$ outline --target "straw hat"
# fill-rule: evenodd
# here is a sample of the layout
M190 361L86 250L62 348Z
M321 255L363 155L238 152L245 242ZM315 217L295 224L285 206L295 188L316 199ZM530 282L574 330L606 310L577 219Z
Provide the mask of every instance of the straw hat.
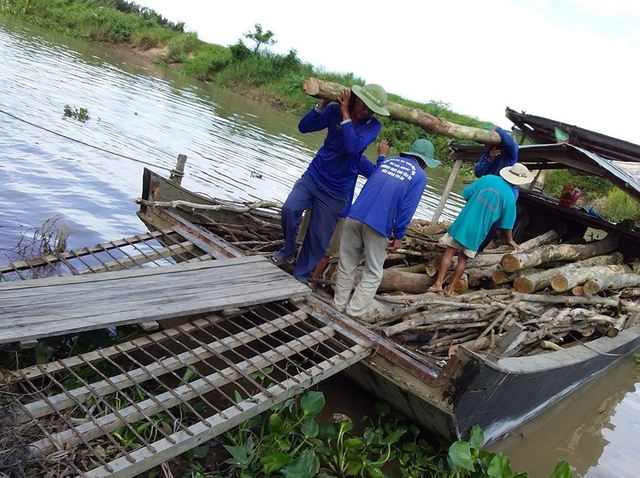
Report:
M500 170L500 176L508 182L513 185L522 185L531 183L534 179L534 175L529 171L527 167L520 163L515 163L514 165L505 167Z

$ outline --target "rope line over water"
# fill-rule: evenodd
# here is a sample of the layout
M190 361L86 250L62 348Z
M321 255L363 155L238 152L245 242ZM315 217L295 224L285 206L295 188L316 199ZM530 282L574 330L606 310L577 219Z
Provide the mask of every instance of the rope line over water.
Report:
M158 169L163 169L167 171L171 170L170 168L166 168L135 158L128 156L99 147L74 138L67 136L63 134L44 127L19 117L0 108L0 113L4 114L16 120L31 126L55 135L63 138L106 153L139 163L148 166Z

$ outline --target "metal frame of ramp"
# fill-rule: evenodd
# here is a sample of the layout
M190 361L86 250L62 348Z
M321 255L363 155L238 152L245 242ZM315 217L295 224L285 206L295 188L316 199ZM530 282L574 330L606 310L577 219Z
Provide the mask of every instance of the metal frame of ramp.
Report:
M13 430L16 450L29 451L29 459L22 465L29 476L133 477L215 437L368 356L373 348L371 343L319 317L313 317L291 300L264 304L238 311L232 315L211 315L104 349L49 363L15 371L0 387L1 400L10 400L15 419Z

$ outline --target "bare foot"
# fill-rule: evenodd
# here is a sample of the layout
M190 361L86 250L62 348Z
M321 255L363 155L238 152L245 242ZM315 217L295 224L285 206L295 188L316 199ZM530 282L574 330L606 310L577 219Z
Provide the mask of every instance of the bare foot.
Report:
M443 291L442 287L440 286L433 285L427 289L427 292L442 293Z
M445 296L450 297L454 295L454 288L452 287L447 287L444 291Z

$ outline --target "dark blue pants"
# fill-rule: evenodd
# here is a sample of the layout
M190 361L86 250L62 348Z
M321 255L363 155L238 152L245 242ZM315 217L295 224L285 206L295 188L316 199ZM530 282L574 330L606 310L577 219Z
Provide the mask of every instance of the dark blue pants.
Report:
M285 241L285 245L279 252L284 256L290 256L296 254L296 236L302 213L307 209L311 209L312 213L307 232L295 268L294 275L296 279L306 280L324 255L336 225L345 209L348 201L346 196L334 196L319 186L308 174L304 174L295 184L283 206L281 216Z
M491 241L493 239L500 228L500 221L496 221L498 222L493 223L489 232L486 237L481 244L477 252L478 254L483 251L486 247Z

